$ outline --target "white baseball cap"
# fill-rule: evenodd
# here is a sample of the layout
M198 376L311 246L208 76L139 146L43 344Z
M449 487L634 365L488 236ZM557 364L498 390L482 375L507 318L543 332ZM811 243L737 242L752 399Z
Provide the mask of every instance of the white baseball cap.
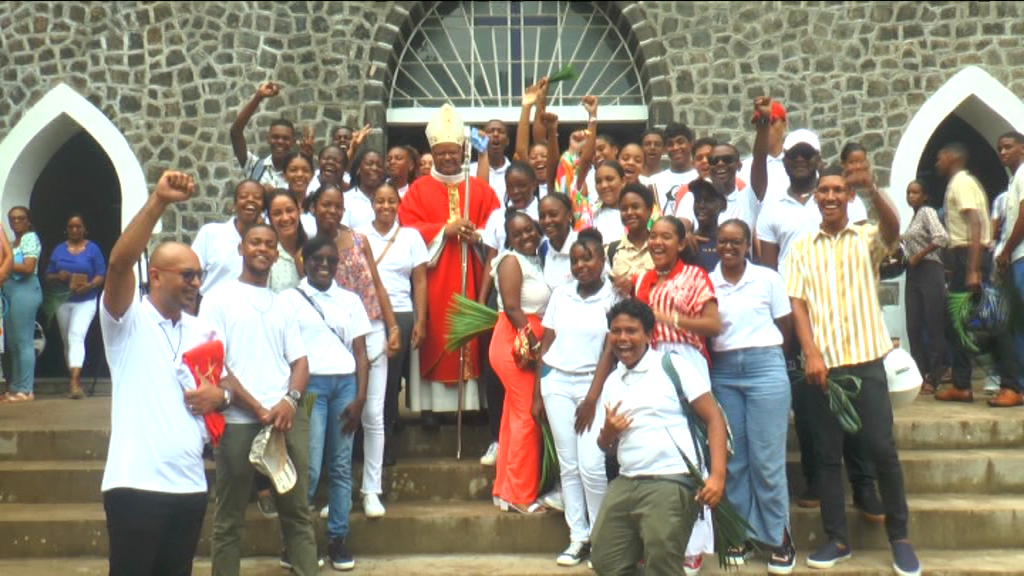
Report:
M820 141L817 135L813 132L807 129L798 129L789 133L785 139L783 145L784 150L787 151L800 144L806 144L810 146L816 151L821 152Z

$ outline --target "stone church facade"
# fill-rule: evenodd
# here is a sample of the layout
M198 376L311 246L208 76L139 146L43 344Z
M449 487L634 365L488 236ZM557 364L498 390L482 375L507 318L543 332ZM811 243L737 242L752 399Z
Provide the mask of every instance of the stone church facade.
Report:
M167 166L195 173L202 193L185 208L166 215L163 234L187 240L206 221L222 219L229 207L225 195L240 175L228 138L228 126L260 82L271 79L284 85L282 96L266 103L246 131L251 148L262 151L266 122L279 115L325 130L338 124L386 126L389 90L403 46L434 2L6 2L0 6L0 141L10 135L19 121L57 85L64 83L101 111L123 135L150 186ZM1024 94L1024 6L1014 2L594 2L630 46L643 87L651 126L682 119L699 134L729 139L748 152L752 139L749 118L752 97L766 92L785 102L791 113L791 126L809 126L821 134L824 158L834 160L843 141L858 140L867 146L883 180L888 181L899 147L916 114L957 72L976 66L1019 100ZM1009 111L993 109L1003 125L1018 126ZM371 138L371 145L384 146L383 132Z

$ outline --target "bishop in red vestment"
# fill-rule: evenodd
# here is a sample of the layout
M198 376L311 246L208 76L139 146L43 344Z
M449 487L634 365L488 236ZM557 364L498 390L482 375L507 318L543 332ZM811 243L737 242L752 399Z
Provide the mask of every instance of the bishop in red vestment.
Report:
M464 243L469 245L467 284L467 297L475 301L482 281L482 264L477 247L481 245L479 230L483 230L490 215L499 205L496 195L487 183L474 177L469 177L469 212L464 214L467 182L463 170L464 139L463 124L451 105L445 105L426 128L434 161L434 168L430 177L416 179L403 199L398 213L401 224L415 229L422 235L430 256L427 273L428 303L427 315L428 333L419 350L419 361L422 377L420 386L410 386L411 405L414 410L453 411L457 409L457 384L459 380L459 351L447 352L443 349L447 338L445 316L454 295L462 292L461 248ZM479 374L477 343L474 339L467 349L467 383L463 407L470 410L479 409L479 394L475 380Z

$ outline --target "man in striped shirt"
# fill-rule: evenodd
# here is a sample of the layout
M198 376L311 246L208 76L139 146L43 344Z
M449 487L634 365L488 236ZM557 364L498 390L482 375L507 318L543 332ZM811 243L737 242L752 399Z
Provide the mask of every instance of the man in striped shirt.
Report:
M821 394L814 394L817 405L813 411L819 471L822 521L828 542L808 558L808 567L826 569L851 557L845 509L844 488L841 475L843 431L828 407L828 378L840 375L851 375L861 379L861 392L851 400L863 423L860 434L876 467L896 573L900 575L920 575L920 564L908 539L908 513L902 472L892 433L893 423L883 359L893 346L883 321L878 296L878 267L883 258L894 250L899 237L899 219L889 200L877 189L869 172L858 173L845 180L839 167L823 170L814 194L823 219L819 229L794 241L784 273L792 305L796 332L805 355L807 384L821 389ZM853 198L853 184L870 189L871 203L878 208L879 225L851 224L847 210Z

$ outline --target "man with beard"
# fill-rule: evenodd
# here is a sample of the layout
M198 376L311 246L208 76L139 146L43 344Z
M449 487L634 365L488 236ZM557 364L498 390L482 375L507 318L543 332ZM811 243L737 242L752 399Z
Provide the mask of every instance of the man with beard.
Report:
M503 203L506 189L505 180L505 173L509 166L509 159L504 155L509 143L507 128L503 121L495 119L488 122L481 131L489 137L487 151L488 183L499 203ZM470 174L478 177L479 162L473 162L470 167ZM438 160L434 155L435 168Z
M777 197L766 197L768 144L775 125L771 122L773 106L771 98L760 97L755 100L756 116L761 119L757 126L750 186L760 196L765 198L756 226L760 247L761 264L785 274L786 259L795 240L818 229L822 216L813 194L818 184L818 168L820 164L820 142L814 133L804 129L794 131L787 136L784 145L783 161L789 182L786 193ZM816 462L809 387L797 385L793 391L794 421L801 452L801 465L806 484L805 491L796 500L797 506L814 508L820 505L818 494L819 475ZM849 478L854 490L854 503L870 522L882 522L884 513L875 489L875 471L866 454L866 449L854 434L846 438L844 453ZM866 221L865 205L856 194L850 194L847 211L850 221L856 223ZM800 350L787 351L788 363L791 372L796 369ZM870 179L870 174L857 174L857 178Z
M472 176L466 179L462 169L465 140L462 121L452 106L446 104L427 125L426 133L434 162L432 175L414 181L399 207L399 218L403 225L417 229L427 245L429 259L427 276L428 298L428 324L437 328L430 332L420 348L421 386L410 390L413 408L423 411L425 420L430 422L433 411L456 411L458 407L458 385L461 370L466 382L463 408L473 410L479 409L479 393L475 379L479 376L478 347L475 340L468 345L466 366L459 366L459 351L445 352L444 347L447 336L444 317L455 294L461 293L463 273L461 259L462 245L469 244L466 281L466 297L476 301L482 281L482 262L478 250L482 243L481 232L492 212L501 205L493 189L486 183ZM490 123L493 130L499 131L497 124ZM469 208L466 212L467 194Z
M264 198L265 190L256 180L248 179L237 184L234 194L234 206L235 216L227 222L215 222L206 224L200 228L192 244L192 249L199 258L200 266L204 273L203 281L200 293L204 295L217 284L237 278L242 270L242 259L237 249L246 231L255 224L263 221Z
M276 505L287 550L295 573L310 576L318 571L317 552L308 500L309 422L306 410L299 408L310 376L307 357L294 313L286 301L268 288L269 272L278 255L276 234L270 226L258 223L247 231L238 249L243 259L243 270L238 278L220 284L205 296L200 317L223 335L226 343L225 362L228 375L221 384L231 392L232 405L225 413L227 425L215 455L217 468L216 491L216 512L212 537L212 569L216 576L237 576L239 572L246 506L253 486L254 471L248 457L253 440L265 425L285 433L288 454L298 472L295 487L283 494L275 492Z
M179 172L165 172L142 209L128 225L111 251L100 312L100 323L112 380L111 433L102 486L109 541L110 576L190 575L208 501L206 477L202 455L207 433L202 415L225 407L231 397L218 387L208 385L198 390L181 354L216 337L215 333L186 311L194 307L202 274L198 258L186 245L175 242L162 243L153 251L148 272L150 290L148 296L136 301L135 266L152 235L152 231L168 206L188 200L196 191L192 178Z
M676 215L681 208L683 215L688 217L692 212L693 198L685 194L686 185L699 176L693 166L693 160L691 148L694 138L692 130L684 124L672 122L666 126L664 132L670 164L669 168L651 177L650 187L656 192L661 213L665 215Z
M713 147L709 160L710 180L725 197L726 203L724 208L719 214L718 221L723 222L730 219L740 219L747 223L751 230L755 229L757 218L760 212L764 195L764 190L759 195L752 187L741 183L737 178L737 173L741 166L737 148L730 143L719 143ZM687 217L692 223L697 221L695 213L691 212Z
M255 95L242 109L230 128L230 135L233 151L246 177L256 181L268 188L287 188L288 184L284 176L284 159L295 148L295 131L293 123L283 118L272 120L267 137L267 141L271 149L271 155L261 158L247 148L244 131L251 118L256 112L263 100L277 96L280 91L280 86L270 81L259 86Z

